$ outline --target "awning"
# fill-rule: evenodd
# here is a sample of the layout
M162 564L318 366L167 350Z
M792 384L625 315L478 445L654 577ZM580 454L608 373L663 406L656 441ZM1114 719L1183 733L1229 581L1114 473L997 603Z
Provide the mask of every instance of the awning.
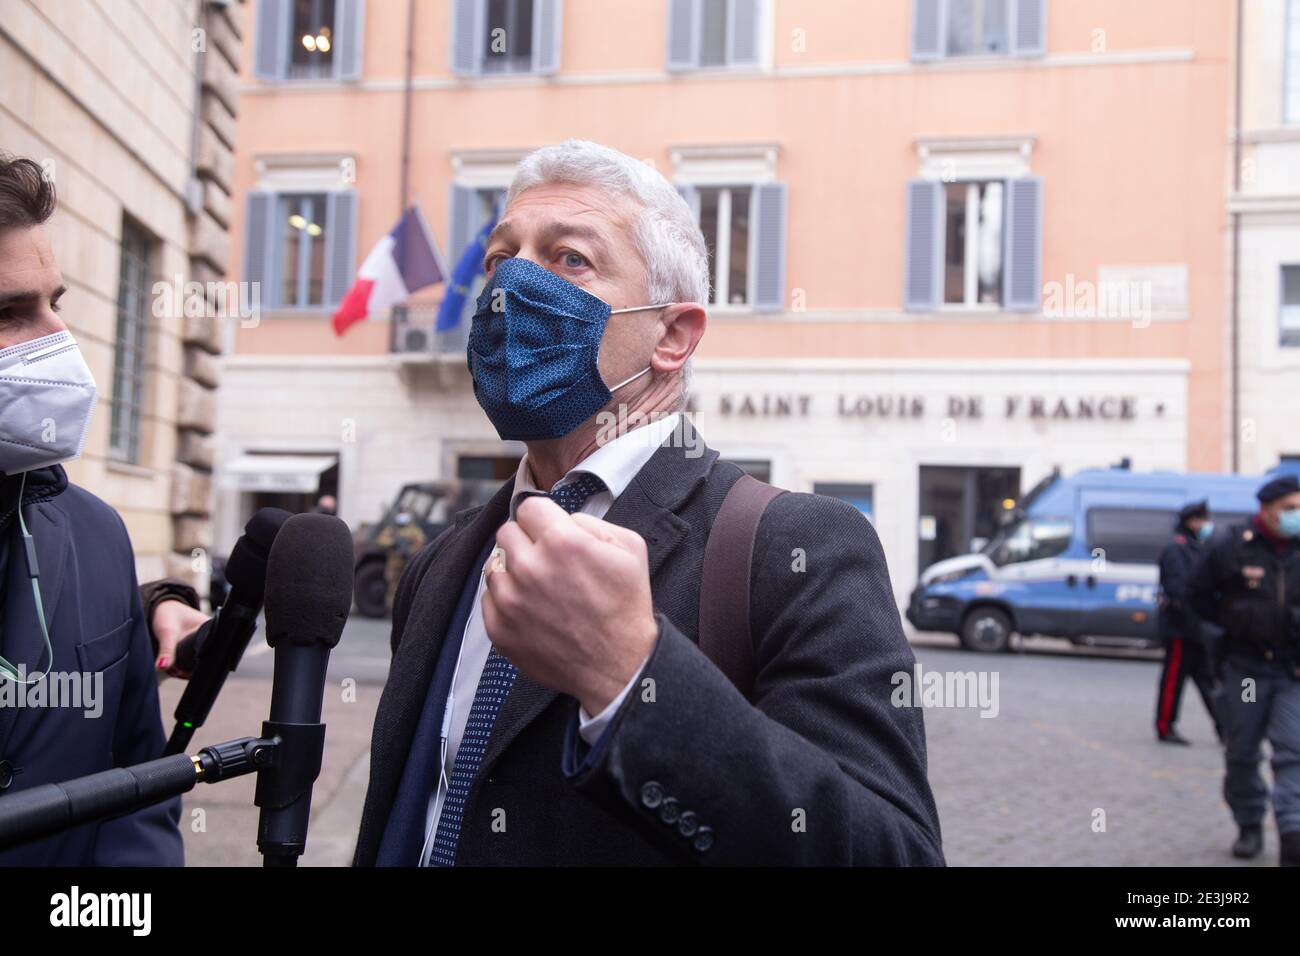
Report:
M320 474L337 463L337 457L328 455L282 455L259 454L240 456L222 467L222 484L225 488L249 492L270 492L311 493L319 490Z

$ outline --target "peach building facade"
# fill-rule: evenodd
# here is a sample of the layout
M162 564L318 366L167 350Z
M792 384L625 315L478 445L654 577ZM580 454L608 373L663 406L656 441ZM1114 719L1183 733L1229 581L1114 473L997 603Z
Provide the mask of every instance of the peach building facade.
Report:
M412 0L261 0L246 34L231 278L259 282L261 315L231 328L219 409L218 547L230 544L253 507L281 489L303 497L336 490L345 520L372 521L405 481L499 475L523 448L499 441L473 400L460 329L437 334L431 325L441 286L421 294L413 306L334 336L328 316L365 253L395 224L407 198L418 200L446 259L454 264L529 148L571 137L596 140L656 165L694 205L710 245L714 290L691 397L699 429L723 455L786 488L840 495L868 512L880 533L900 595L913 585L918 568L989 533L1003 504L1051 472L1131 461L1133 467L1221 471L1229 464L1227 239L1234 6L1229 0L872 0Z

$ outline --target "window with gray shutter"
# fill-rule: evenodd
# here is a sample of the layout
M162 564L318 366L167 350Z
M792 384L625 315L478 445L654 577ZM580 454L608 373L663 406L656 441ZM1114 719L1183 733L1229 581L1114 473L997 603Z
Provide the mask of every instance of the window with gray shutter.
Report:
M1046 0L1013 0L1014 7L1012 12L1014 26L1013 41L1013 53L1018 56L1043 56L1046 50Z
M272 81L282 79L286 74L289 45L289 18L291 11L289 4L270 0L258 0L256 15L254 45L254 75L263 80Z
M365 0L257 0L254 45L254 73L258 78L269 81L292 79L355 81L361 79L365 13Z
M667 45L668 49L667 66L669 70L687 70L695 68L699 60L698 45L698 22L700 9L698 0L670 0L669 5L668 34Z
M913 0L912 7L911 42L911 56L914 61L920 61L938 59L944 55L942 16L944 12L944 0Z
M365 0L336 0L337 50L335 60L335 75L340 81L353 82L361 79L362 59L362 52L364 40Z
M728 65L739 67L747 67L758 66L760 61L759 36L760 0L731 0L731 12L728 18Z
M562 0L536 0L536 10L534 18L535 37L533 43L534 56L533 71L539 74L548 75L558 71L560 59L562 13Z
M667 53L667 68L673 72L702 68L755 67L760 65L762 57L762 40L763 0L670 0L668 10Z
M247 197L241 303L246 317L268 309L333 309L341 300L356 275L356 191L321 193L278 193L255 191Z
M1004 308L1013 311L1037 312L1040 308L1042 281L1042 179L1037 176L1008 180L1006 191L1004 278Z
M467 76L508 73L529 73L548 75L558 71L560 62L563 10L562 0L452 0L451 63L453 72Z
M782 312L785 304L787 213L787 189L783 182L761 184L754 187L752 223L753 235L750 245L750 280L753 290L751 302L757 312Z
M451 61L453 72L469 75L478 73L480 68L480 38L485 34L485 4L477 0L453 0L451 39L452 46Z
M328 193L327 206L326 260L324 281L323 304L330 309L338 305L354 280L356 265L356 221L357 193L352 190Z
M254 318L258 317L262 309L272 307L272 274L276 232L274 211L276 197L273 193L256 191L248 194L246 204L243 265L241 280L241 316Z
M1046 0L912 0L910 43L911 59L920 62L971 56L1042 56L1046 51Z
M909 311L934 311L942 300L942 285L944 254L944 230L945 200L942 182L917 179L908 182L906 193L906 232L904 266L904 308Z

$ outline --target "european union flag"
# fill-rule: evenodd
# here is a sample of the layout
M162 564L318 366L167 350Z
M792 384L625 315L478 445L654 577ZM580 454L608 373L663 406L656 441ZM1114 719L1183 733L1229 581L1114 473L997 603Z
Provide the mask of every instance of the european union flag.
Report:
M436 331L441 332L457 327L464 309L464 304L475 279L482 273L483 258L487 239L498 220L499 209L494 207L492 215L462 253L453 272L451 282L440 305L436 321Z

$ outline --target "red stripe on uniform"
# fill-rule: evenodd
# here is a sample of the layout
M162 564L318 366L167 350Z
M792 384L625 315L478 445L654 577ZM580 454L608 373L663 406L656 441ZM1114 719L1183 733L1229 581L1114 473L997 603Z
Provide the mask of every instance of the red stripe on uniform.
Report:
M1171 642L1168 665L1166 669L1164 686L1161 691L1160 713L1157 722L1157 729L1160 735L1165 735L1169 733L1177 678L1181 665L1181 638L1173 637Z

